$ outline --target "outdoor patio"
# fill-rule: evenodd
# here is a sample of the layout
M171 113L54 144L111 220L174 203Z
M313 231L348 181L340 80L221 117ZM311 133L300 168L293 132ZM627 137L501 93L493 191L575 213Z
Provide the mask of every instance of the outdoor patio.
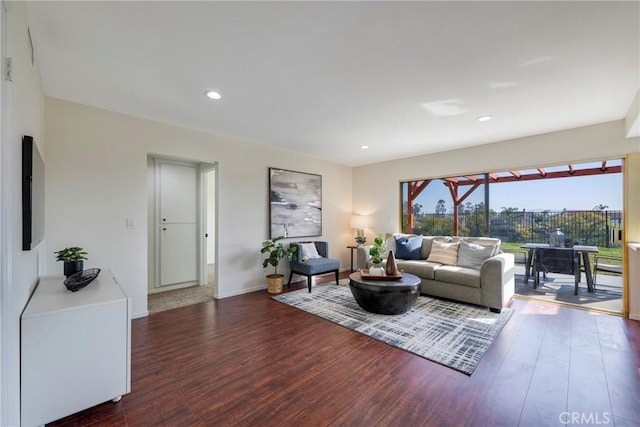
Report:
M595 285L596 289L595 293L588 293L587 284L584 272L582 273L578 295L574 295L574 281L573 276L560 274L550 273L543 279L541 274L539 287L534 290L533 277L529 278L528 283L524 284L525 268L523 264L515 264L515 291L517 295L549 302L571 304L584 308L617 312L622 313L622 275L610 275L599 273Z

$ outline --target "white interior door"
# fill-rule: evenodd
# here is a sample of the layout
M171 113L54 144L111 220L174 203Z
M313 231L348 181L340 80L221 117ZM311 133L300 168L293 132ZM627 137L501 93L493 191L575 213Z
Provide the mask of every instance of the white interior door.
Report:
M197 192L197 175L195 165L185 165L159 161L156 166L158 206L157 219L159 254L158 258L159 266L159 286L167 286L197 280Z

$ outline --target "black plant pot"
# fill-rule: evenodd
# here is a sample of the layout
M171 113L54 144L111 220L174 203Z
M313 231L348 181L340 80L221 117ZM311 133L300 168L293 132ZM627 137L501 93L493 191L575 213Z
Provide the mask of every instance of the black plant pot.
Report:
M78 272L83 271L83 262L84 261L81 260L77 261L64 261L64 273L65 277L68 277L73 274Z

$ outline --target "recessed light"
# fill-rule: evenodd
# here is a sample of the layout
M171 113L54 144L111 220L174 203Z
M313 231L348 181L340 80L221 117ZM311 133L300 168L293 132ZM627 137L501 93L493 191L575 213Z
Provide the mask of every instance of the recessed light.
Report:
M360 149L364 150L369 149L369 146L367 145L363 145L359 147L361 148Z
M481 122L485 122L491 120L493 117L490 115L485 115L477 118L477 121Z
M221 99L221 95L217 92L213 91L207 91L205 95L209 98L214 100L218 100Z

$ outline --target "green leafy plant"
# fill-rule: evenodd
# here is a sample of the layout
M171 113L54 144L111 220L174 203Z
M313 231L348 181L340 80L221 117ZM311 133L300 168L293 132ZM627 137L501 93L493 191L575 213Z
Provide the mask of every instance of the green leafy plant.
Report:
M374 243L371 247L368 254L372 257L372 261L375 266L380 266L384 260L383 258L384 248L384 240L381 234L378 234L374 239Z
M82 248L78 247L68 247L53 253L57 255L56 261L66 261L64 262L72 261L76 261L87 260L88 258L86 257L87 253Z
M297 246L292 246L287 249L281 241L285 236L279 236L269 240L262 241L261 254L268 254L268 257L263 262L263 268L266 268L270 265L274 267L274 274L277 274L277 268L281 260L286 257L290 261L293 259L293 254L297 252Z
M366 243L366 237L362 236L358 236L354 238L357 244L362 245L365 243Z

